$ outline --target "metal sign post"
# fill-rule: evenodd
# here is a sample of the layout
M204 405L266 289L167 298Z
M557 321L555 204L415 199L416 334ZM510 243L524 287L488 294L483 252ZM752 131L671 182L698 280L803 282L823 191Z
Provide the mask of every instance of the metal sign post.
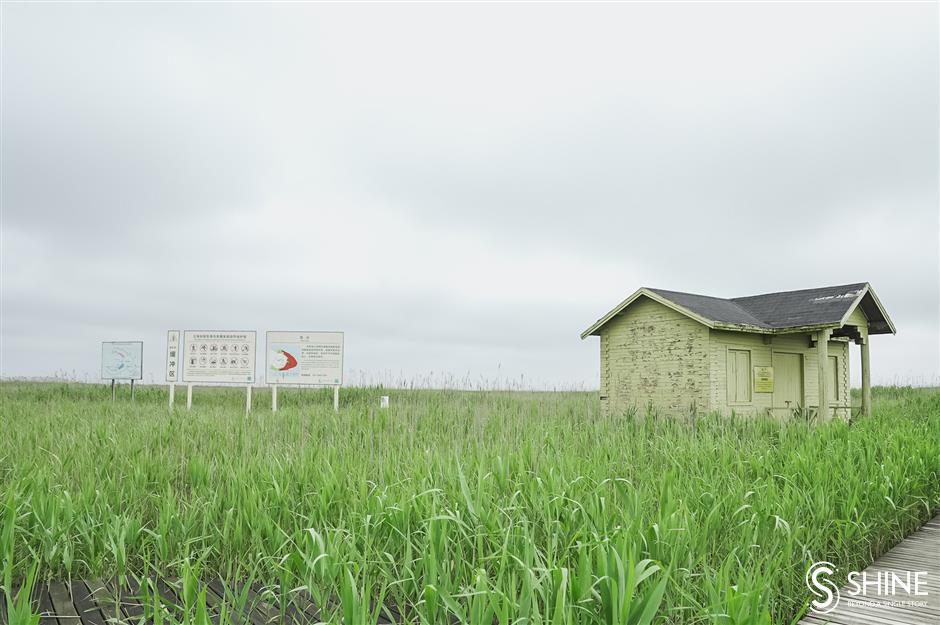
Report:
M187 409L191 409L193 383L247 385L246 396L246 412L250 411L251 401L251 386L255 380L255 364L256 332L251 330L239 331L211 330L186 330L173 336L177 341L178 367L174 370L174 374L182 372L181 381L187 384ZM168 361L168 377L170 365Z
M111 379L112 402L116 401L116 381L121 380L131 380L131 399L134 400L134 381L142 379L143 341L106 341L102 344L101 361L101 379L106 380Z
M281 385L303 387L333 387L333 409L338 412L339 404L339 388L343 382L343 366L344 332L335 331L267 331L266 336L266 351L265 382L272 388L272 412L277 412L277 387Z

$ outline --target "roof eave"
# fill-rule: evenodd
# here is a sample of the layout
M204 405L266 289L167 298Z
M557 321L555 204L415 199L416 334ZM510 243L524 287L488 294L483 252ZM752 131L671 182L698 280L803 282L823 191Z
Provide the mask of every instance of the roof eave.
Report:
M580 335L582 340L591 335L597 335L602 327L641 296L645 296L698 322L710 328L716 328L718 324L704 317L657 294L646 287L642 287L635 292L587 329Z
M719 330L743 332L761 334L772 334L776 331L773 328L758 326L747 324L737 324L722 322L715 322L713 328Z
M865 286L860 290L853 303L849 308L841 320L840 327L846 324L851 313L859 306L866 295L870 295L876 307L881 315L891 334L896 335L896 329L893 323L877 295L871 287L869 283L865 283ZM874 333L881 334L885 334L888 332L879 332Z
M810 333L828 329L836 329L842 327L842 324L838 322L831 322L827 323L815 324L796 326L789 326L774 328L772 331L773 334L787 334Z
M601 328L641 296L645 296L698 322L711 329L773 335L774 334L789 334L814 332L827 329L837 329L845 325L851 312L860 304L865 295L870 295L891 334L896 334L895 327L876 294L869 284L865 283L846 313L840 321L796 326L778 327L765 327L746 324L735 324L715 321L704 317L644 287L640 288L586 330L580 334L582 340L592 335L599 335ZM877 331L882 334L887 332Z

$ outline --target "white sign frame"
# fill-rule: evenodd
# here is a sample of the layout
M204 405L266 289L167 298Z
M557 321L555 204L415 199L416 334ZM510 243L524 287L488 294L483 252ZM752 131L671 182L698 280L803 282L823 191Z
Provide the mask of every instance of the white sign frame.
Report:
M265 382L271 387L272 412L277 412L277 394L278 386L327 386L333 388L333 403L334 411L339 411L339 389L343 382L343 375L345 336L343 331L267 331L265 337ZM283 364L291 364L298 369L297 375L276 377L272 379L271 372L277 369L271 359L275 353L272 347L272 334L275 344L293 346L293 350ZM339 344L338 364L331 367L315 367L322 347L333 348ZM313 374L303 375L304 364L308 369L332 370L332 374ZM305 345L309 348L305 357L303 353ZM280 354L285 354L287 350L280 350Z
M143 341L102 341L101 356L101 380L142 380L143 376ZM131 370L131 375L113 375L114 371L106 372L105 368L107 360L109 354L108 349L114 350L115 346L125 346L123 347L137 346L138 351L137 356L138 357L136 375L132 375L135 371ZM113 357L114 353L113 351L109 353Z
M187 384L234 384L251 386L256 380L256 356L257 332L253 330L184 330L182 344L183 363L182 372L182 381ZM235 366L224 370L221 364L223 344L228 351L230 345L237 345L239 362L243 359L248 359L244 366ZM206 358L206 362L191 365L192 351L198 359ZM210 363L213 355L218 359L217 364ZM195 353L191 348L191 344L196 346ZM212 352L213 344L218 349ZM208 337L200 335L213 335Z
M181 362L180 353L180 330L168 330L167 335L166 370L166 381L170 383L175 383L179 381L180 375L179 366Z
M268 385L289 386L343 386L344 347L345 343L344 331L267 331L265 337L265 381ZM293 351L280 350L288 359L284 364L297 372L293 375L275 375L275 353L272 345L277 346L293 346ZM328 367L318 367L319 357L323 353L322 348L334 348L338 345L338 363Z

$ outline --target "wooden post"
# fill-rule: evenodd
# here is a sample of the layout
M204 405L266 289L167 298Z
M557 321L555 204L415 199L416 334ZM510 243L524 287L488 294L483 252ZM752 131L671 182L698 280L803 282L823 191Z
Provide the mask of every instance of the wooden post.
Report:
M272 385L272 412L277 412L277 385L276 383Z
M871 416L872 409L871 402L870 363L869 340L867 329L862 336L862 341L860 345L861 359L862 406L862 414L867 417Z
M193 387L191 383L187 385L187 398L186 402L187 406L187 410L190 410L192 406L192 391Z
M338 413L339 405L339 385L333 387L334 389L334 396L333 401L334 411Z
M818 414L819 418L828 420L830 416L829 411L829 400L828 396L829 380L829 372L828 343L831 333L831 329L822 330L817 333L818 383Z
M249 383L246 387L246 415L250 414L251 406L251 396L252 388Z
M169 386L169 391L168 406L171 411L174 407L175 399L175 383L171 382Z

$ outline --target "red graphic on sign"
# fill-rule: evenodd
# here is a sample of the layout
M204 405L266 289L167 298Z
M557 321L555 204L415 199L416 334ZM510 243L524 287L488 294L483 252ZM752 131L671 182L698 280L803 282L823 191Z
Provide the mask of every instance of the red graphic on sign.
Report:
M285 371L293 368L297 366L298 362L296 358L291 354L284 350L280 350L280 353L284 355L286 359L286 361L284 365L277 370L279 371Z

